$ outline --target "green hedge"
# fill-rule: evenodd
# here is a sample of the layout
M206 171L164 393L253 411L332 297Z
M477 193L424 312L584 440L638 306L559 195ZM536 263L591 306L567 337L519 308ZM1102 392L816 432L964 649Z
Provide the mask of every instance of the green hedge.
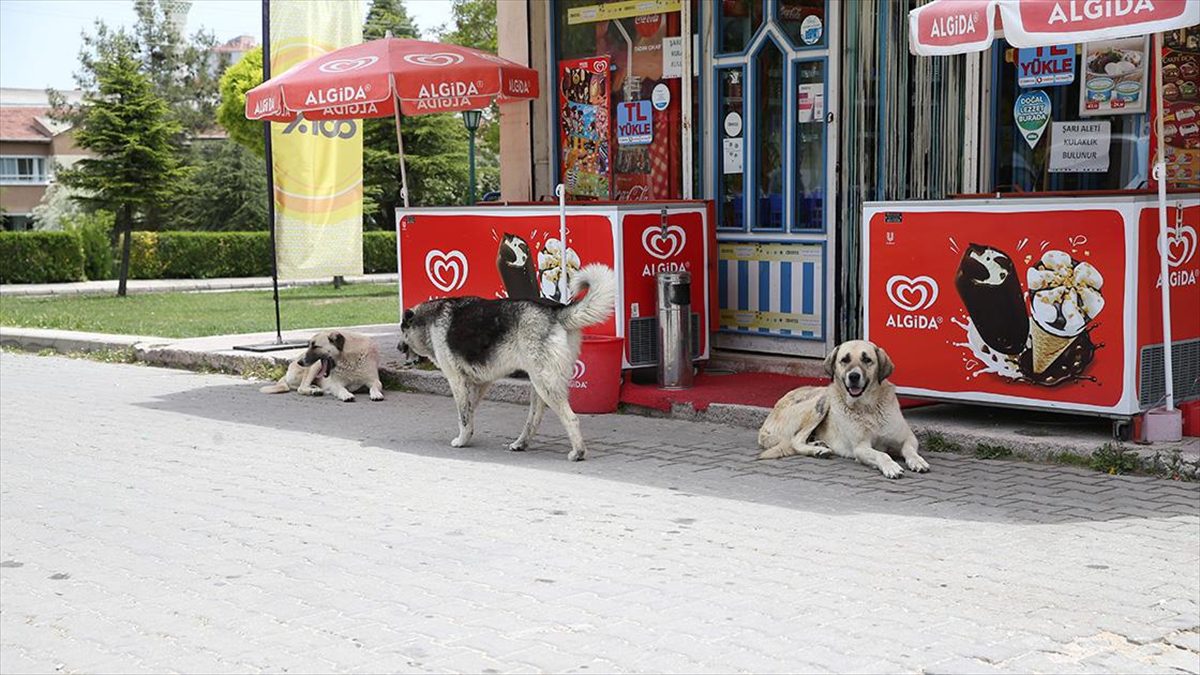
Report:
M387 231L368 231L363 233L363 262L365 274L384 273L397 273L396 233Z
M84 253L80 238L76 233L61 231L0 232L0 283L44 283L80 281L85 280Z
M265 232L147 232L133 232L129 277L133 279L246 277L270 275L269 235ZM0 283L31 283L77 281L86 278L112 278L107 272L112 264L104 233L81 230L66 232L0 232ZM396 233L370 231L363 234L364 273L396 273Z
M267 232L134 232L129 277L140 279L163 278L204 278L270 276L270 259L269 236ZM370 231L363 234L364 273L393 273L397 270L395 250L396 235L392 232Z

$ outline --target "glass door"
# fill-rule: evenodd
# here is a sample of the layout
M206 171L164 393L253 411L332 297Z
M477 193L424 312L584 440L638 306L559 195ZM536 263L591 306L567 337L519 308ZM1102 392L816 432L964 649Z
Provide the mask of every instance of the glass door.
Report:
M726 0L713 4L714 39L709 47L713 63L709 150L713 195L717 204L720 328L716 343L721 348L793 355L824 356L832 333L828 311L832 306L830 253L833 249L830 196L833 188L831 145L835 120L836 89L830 86L837 76L828 56L836 51L836 4L825 0Z

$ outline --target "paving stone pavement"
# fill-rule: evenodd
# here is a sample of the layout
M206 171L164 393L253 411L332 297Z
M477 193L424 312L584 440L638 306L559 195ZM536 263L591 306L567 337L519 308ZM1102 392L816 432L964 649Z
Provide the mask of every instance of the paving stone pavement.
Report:
M256 384L232 377L3 352L0 358L0 668L4 672L796 672L1200 672L1200 486L1149 478L1108 476L1071 468L928 454L934 471L890 481L845 459L755 462L753 430L626 416L583 417L589 461L569 464L565 435L550 415L530 452L504 450L524 420L524 406L485 402L472 448L452 449L453 405L444 397L390 392L384 403L261 395Z

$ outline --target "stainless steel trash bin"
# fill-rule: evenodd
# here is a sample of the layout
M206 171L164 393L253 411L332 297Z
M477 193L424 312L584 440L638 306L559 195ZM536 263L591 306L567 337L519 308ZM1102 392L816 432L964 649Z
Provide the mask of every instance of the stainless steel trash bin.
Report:
M658 385L665 389L684 389L693 385L693 368L691 350L691 314L690 273L686 271L660 272L656 277L657 299L658 346L657 378Z

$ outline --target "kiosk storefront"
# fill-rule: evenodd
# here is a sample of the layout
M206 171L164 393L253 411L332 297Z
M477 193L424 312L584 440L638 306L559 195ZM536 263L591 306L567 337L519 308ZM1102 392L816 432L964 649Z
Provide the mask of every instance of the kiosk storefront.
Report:
M1172 196L1200 188L1200 133L1193 134L1200 38L1194 29L1169 35L1166 143L1151 134L1152 93L1145 73L1135 88L1136 71L1147 64L1149 43L1079 43L1027 54L998 37L990 50L965 55L918 57L909 54L909 10L925 3L882 0L725 0L685 3L677 1L533 0L501 5L501 54L526 60L543 74L543 90L554 94L509 119L527 126L527 139L507 145L501 164L526 168L531 179L504 187L506 200L542 200L559 181L573 186L575 200L705 199L713 201L717 256L717 349L819 358L838 340L863 335L863 203L879 201L947 200L969 195L1117 196L1151 195L1150 161L1157 147L1166 147ZM684 91L684 61L691 61L691 91Z

